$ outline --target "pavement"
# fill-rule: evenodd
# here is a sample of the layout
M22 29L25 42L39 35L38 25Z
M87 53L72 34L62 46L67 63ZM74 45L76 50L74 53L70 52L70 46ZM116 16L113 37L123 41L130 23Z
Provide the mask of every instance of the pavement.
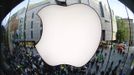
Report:
M128 75L129 74L131 70L131 65L133 57L132 59L131 54L134 53L134 46L128 47L130 48L126 47L124 51L125 51L125 54L122 54L118 53L117 49L115 49L115 48L111 50L111 54L110 52L110 48L104 49L102 53L104 56L106 52L107 56L104 57L104 62L103 66L100 62L99 67L99 71L96 71L96 65L92 65L94 66L91 68L91 64L89 64L89 66L87 70L87 72L91 71L90 72L92 73L90 74L95 73L95 75L101 75L102 70L104 72L108 72L108 69L109 71L110 69L109 74L110 75L112 74L112 70L114 70L117 66L116 74L119 75L121 71L122 70L123 70L122 73L126 75ZM94 58L97 56L92 57ZM110 55L110 59L109 57ZM88 75L88 73L87 74Z

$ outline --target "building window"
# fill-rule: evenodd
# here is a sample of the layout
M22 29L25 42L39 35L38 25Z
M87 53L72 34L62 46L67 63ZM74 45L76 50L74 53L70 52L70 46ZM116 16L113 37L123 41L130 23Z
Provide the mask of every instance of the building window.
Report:
M34 13L32 13L32 18L34 18Z
M42 28L40 31L40 38L42 34Z
M31 28L33 28L33 21L31 21Z
M31 39L33 39L33 31L31 31Z
M99 2L101 14L102 17L104 17L104 11L103 7L102 2Z
M23 37L25 41L26 38L26 35L25 30L23 34L25 36Z
M42 23L40 23L40 27L42 27Z
M26 22L24 22L24 30L26 30Z
M20 18L20 22L21 24L21 20Z
M105 41L105 36L106 38L105 34L105 30L102 30L102 36L101 37L102 41Z

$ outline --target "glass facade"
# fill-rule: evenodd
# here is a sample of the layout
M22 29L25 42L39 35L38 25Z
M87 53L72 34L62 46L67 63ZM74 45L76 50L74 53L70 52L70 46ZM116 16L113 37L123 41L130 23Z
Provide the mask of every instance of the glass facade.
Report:
M3 40L1 52L2 57L2 62L0 65L3 65L2 69L0 69L0 72L4 75L127 75L131 74L132 70L134 70L134 63L133 65L134 59L134 21L133 23L134 16L132 12L124 5L120 2L116 0L107 0L109 1L101 0L63 0L65 1L57 0L25 0L17 6L11 11L9 13L5 18L2 23L4 29L3 30L3 37L2 35ZM96 52L92 58L88 63L81 67L75 67L70 65L64 64L55 66L51 66L46 63L42 58L35 47L35 45L39 42L42 35L43 30L43 26L42 21L38 14L38 13L41 9L54 4L62 6L67 6L75 4L78 4L79 3L85 4L91 7L96 11L100 18L102 27L100 44L99 45Z

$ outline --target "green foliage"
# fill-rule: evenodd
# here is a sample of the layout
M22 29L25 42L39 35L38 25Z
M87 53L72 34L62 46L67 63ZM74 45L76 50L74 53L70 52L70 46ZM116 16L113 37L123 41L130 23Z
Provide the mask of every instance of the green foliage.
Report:
M129 25L127 20L119 19L118 17L117 22L117 30L118 28L116 37L119 42L124 42L129 40L129 33L130 35L129 30Z

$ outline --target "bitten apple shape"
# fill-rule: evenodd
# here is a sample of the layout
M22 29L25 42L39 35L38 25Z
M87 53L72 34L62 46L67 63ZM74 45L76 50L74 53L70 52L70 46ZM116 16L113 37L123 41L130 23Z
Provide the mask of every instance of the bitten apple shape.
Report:
M38 15L39 15L43 23L43 30L41 38L37 44L36 45L37 50L45 62L50 65L54 66L62 64L67 64L72 65L78 67L80 67L86 64L91 58L95 53L99 44L101 36L101 24L100 19L96 12L90 7L86 5L82 4L73 4L75 5L65 6L67 7L56 5L52 5L45 7L39 11Z

